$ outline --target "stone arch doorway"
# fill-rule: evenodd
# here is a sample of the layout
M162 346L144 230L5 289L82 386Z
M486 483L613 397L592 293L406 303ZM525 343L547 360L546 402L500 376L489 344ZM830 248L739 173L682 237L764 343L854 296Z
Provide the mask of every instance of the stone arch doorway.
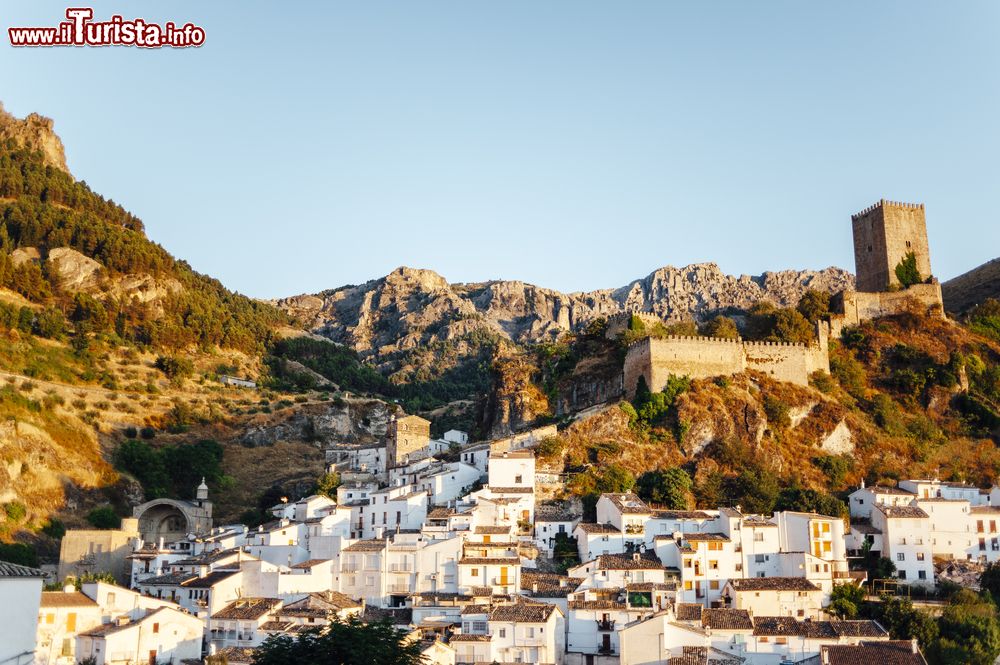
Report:
M149 542L157 542L162 538L165 544L186 538L187 534L192 532L189 516L183 506L169 499L149 501L136 509L136 516L139 520L139 531L144 541Z

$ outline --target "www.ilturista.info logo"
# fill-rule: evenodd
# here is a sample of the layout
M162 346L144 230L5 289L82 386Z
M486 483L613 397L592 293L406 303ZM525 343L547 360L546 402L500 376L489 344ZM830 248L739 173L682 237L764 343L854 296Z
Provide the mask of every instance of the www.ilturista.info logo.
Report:
M205 40L205 29L191 23L178 26L172 21L161 25L138 18L126 20L120 15L113 15L109 21L93 22L93 8L68 8L65 13L67 20L54 27L9 27L8 32L11 45L17 47L88 46L134 46L148 48L160 48L164 47L179 48L201 46Z

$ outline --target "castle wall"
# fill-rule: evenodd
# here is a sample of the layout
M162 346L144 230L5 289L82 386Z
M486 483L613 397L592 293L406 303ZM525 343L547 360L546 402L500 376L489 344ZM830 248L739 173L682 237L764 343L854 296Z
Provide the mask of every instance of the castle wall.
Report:
M655 392L664 390L670 375L690 377L696 379L730 375L750 370L762 372L778 380L807 385L810 374L816 371L829 371L826 325L820 328L817 344L809 345L774 342L749 342L718 338L688 337L646 338L631 345L626 355L624 373L624 387L628 398L634 398L639 377L644 376L650 389Z
M869 292L846 291L840 295L841 300L842 314L831 317L831 335L839 338L844 327L859 324L863 321L885 316L890 316L898 314L909 306L912 301L924 306L929 314L944 317L941 285L937 282L912 285L906 289L897 291Z
M663 323L663 319L655 314L647 312L622 312L611 316L607 318L607 325L605 337L610 340L616 340L620 334L627 329L633 316L638 317L648 327L654 326L658 323Z

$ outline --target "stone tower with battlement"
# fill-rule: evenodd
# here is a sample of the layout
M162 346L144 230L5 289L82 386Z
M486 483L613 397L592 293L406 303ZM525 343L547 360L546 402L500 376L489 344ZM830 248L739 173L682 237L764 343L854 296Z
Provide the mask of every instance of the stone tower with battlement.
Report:
M910 251L916 256L917 269L925 280L932 276L925 218L924 205L883 200L852 216L857 291L873 293L884 292L900 285L895 273L895 268Z

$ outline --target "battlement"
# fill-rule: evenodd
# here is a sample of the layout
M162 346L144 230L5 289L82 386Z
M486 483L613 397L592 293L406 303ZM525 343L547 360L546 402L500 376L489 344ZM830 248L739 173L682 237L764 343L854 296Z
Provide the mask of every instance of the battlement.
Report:
M877 210L887 207L893 207L902 209L919 210L924 210L924 203L919 203L897 202L884 199L880 200L860 212L851 215L852 221L868 215Z
M636 310L628 310L607 317L607 325L605 336L608 339L616 339L624 330L628 329L633 317L637 317L646 325L653 326L657 324L665 323L661 317L651 312Z

